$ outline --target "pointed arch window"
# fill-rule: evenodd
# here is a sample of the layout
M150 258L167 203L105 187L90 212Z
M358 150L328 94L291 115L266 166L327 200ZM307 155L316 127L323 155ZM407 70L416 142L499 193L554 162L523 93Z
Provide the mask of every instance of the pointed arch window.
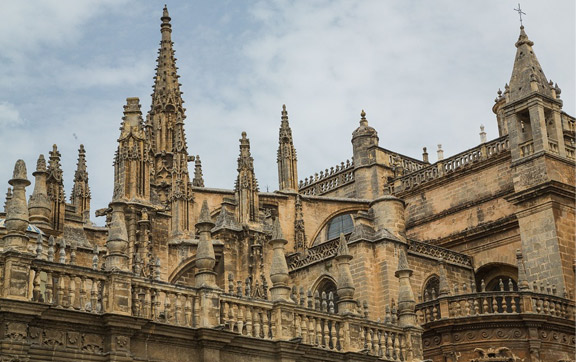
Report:
M346 235L352 232L354 227L351 215L349 214L345 214L334 217L329 223L327 229L327 240L330 240L339 237L341 233Z

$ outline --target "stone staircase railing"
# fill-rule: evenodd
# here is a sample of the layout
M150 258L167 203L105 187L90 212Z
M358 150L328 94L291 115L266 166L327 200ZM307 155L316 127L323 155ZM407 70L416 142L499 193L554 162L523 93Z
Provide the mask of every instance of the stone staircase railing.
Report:
M411 240L408 248L408 252L422 255L429 256L436 259L442 259L447 262L456 264L464 266L472 269L472 259L467 255L434 245L413 240Z

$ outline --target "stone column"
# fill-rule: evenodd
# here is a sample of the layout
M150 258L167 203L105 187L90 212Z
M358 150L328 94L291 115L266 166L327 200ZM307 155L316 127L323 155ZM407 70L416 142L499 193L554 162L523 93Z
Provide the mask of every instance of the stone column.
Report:
M340 241L335 259L338 266L337 293L339 298L338 303L338 314L347 314L354 313L356 306L356 302L354 298L355 287L353 281L350 269L350 262L353 257L350 253L348 248L347 241L344 236L344 234L340 234Z
M276 218L273 229L272 238L269 242L273 250L272 262L270 268L270 278L272 282L272 286L270 289L271 297L272 301L291 301L289 296L291 290L288 284L289 278L288 268L284 252L284 247L288 241L283 238L278 217Z
M13 188L13 193L12 198L7 206L5 226L7 230L7 234L3 237L4 243L4 250L13 250L21 252L26 252L27 242L26 232L29 225L29 214L26 199L26 194L25 190L26 186L30 185L30 181L27 178L26 166L24 160L18 160L15 165L13 174L13 178L8 182Z

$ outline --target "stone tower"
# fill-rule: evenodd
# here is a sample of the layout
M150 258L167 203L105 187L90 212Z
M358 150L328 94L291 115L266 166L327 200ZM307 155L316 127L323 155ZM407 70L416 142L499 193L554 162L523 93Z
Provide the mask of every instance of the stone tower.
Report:
M517 206L517 215L522 243L522 250L529 279L556 285L561 294L574 283L573 273L569 272L573 266L573 261L570 256L574 251L574 235L563 230L562 220L574 219L573 201L575 196L573 186L574 178L564 139L568 127L563 121L562 102L559 98L560 89L551 81L547 80L532 47L534 44L528 37L522 25L519 38L515 45L517 50L510 82L496 100L494 111L497 115L501 135L509 134L513 174L514 194L506 199Z
M240 140L240 154L238 158L238 174L235 186L235 192L237 203L238 220L242 225L250 222L256 222L258 218L259 207L258 184L254 171L253 159L250 152L250 142L247 136L246 132L242 132L242 137Z

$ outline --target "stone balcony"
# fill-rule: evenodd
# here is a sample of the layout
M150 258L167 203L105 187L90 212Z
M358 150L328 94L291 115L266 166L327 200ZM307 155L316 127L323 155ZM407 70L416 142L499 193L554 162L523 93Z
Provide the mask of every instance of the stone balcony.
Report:
M574 330L575 312L575 304L573 300L549 294L544 290L502 291L468 293L457 295L443 295L417 305L418 320L424 329L423 344L425 357L435 361L469 361L482 357L482 351L495 350L502 348L509 350L501 358L493 361L511 361L517 358L533 361L549 361L572 360L575 348Z

